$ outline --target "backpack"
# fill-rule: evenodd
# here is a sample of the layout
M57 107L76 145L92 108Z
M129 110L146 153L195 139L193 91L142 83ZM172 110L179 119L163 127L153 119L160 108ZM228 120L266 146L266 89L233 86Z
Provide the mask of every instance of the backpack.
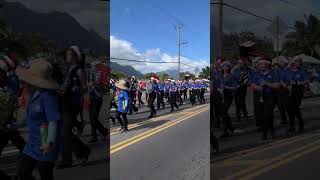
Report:
M0 129L5 127L6 124L14 121L16 117L16 112L18 105L18 101L17 97L13 95L9 95L8 93L1 91L0 92Z

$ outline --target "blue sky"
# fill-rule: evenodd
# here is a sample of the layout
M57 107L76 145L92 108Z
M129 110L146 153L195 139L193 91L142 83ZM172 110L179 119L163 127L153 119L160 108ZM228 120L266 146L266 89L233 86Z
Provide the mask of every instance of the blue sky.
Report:
M118 0L110 2L110 20L111 42L111 57L116 56L138 58L152 60L163 60L170 59L174 61L177 51L177 32L173 26L179 22L184 24L181 34L181 40L188 42L187 46L181 48L181 53L183 57L181 61L198 67L204 66L209 64L210 50L210 4L209 0L186 1L182 0L164 0L160 1L156 0ZM144 67L152 64L146 64L142 65L134 65L135 68L146 71ZM137 56L124 55L126 49ZM174 67L174 65L167 65L169 69ZM183 68L190 70L191 66ZM127 44L127 46L120 45L122 43ZM158 70L154 67L152 70ZM159 70L165 70L164 67Z

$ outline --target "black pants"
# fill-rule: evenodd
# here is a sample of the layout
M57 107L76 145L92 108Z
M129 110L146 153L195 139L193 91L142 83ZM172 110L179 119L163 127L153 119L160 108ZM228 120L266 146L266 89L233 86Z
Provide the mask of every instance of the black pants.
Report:
M213 100L214 116L215 114L214 118L216 126L216 127L220 128L221 121L223 110L222 94L218 91L214 91L213 94Z
M256 124L257 127L261 127L261 121L263 116L262 114L263 110L262 112L262 106L261 108L262 104L260 102L260 96L261 96L260 92L256 91L254 91L253 94L253 99L254 115L256 123Z
M169 95L169 91L165 91L165 97L167 100L168 103L170 100Z
M102 104L102 100L100 101L95 100L91 99L90 101L89 108L89 112L91 127L92 136L93 138L97 138L97 131L98 129L99 133L105 136L108 134L108 131L102 124L99 120L99 115L101 108Z
M223 113L222 117L223 119L224 133L228 133L228 131L229 129L232 133L234 129L231 121L231 117L230 117L228 112L232 104L234 96L232 92L227 90L225 90L223 96Z
M131 92L130 94L129 103L130 104L129 109L129 115L133 113L133 111L136 112L138 111L138 108L134 105L136 104L135 101L135 92Z
M18 175L20 179L21 180L35 180L35 179L32 175L32 173L36 166L37 166L41 179L42 180L52 180L54 179L53 176L54 162L44 161L39 161L34 159L27 155L23 154L19 163L19 166Z
M274 111L276 103L277 97L276 93L273 92L268 94L264 93L263 96L263 101L261 104L259 111L263 111L262 112L263 117L259 117L262 119L261 124L263 138L267 138L269 132L271 136L274 136L275 131L274 130Z
M196 91L196 95L199 102L200 102L200 89L197 89Z
M184 89L183 91L184 99L185 101L188 97L187 96L187 89Z
M121 126L122 127L126 129L127 129L128 126L127 113L122 113L118 111L116 113L116 117L118 121ZM121 117L122 115L122 119Z
M161 104L163 109L164 107L165 109L164 96L164 91L159 91L157 94L157 109L160 109Z
M17 130L5 129L7 130L0 130L0 157L1 155L3 150L10 140L14 146L16 146L17 150L18 148L21 154L23 150L25 145L26 144L24 140L20 134L21 133Z
M287 119L288 108L286 108L290 105L288 103L289 97L289 93L286 88L281 87L277 97L277 107L280 113L282 121L282 123L287 123L288 117Z
M154 102L156 98L156 92L151 92L153 93L149 93L148 106L149 106L151 115L149 116L153 116L156 115L156 111L154 106Z
M138 97L139 107L144 104L144 103L141 98L142 98L142 92L140 91L138 91Z
M62 161L70 163L72 163L72 153L74 153L77 158L83 158L87 156L90 151L89 147L82 142L78 136L73 133L74 123L77 119L77 115L79 114L80 110L79 108L74 108L75 105L71 105L67 106L67 104L65 108L64 106L63 117L63 133L62 154Z
M200 92L200 103L205 103L205 99L204 97L205 91L206 90L202 88Z
M237 89L235 94L235 98L236 110L237 120L240 121L241 117L241 111L246 118L248 116L248 114L246 106L246 101L247 87L241 87Z
M110 110L112 107L116 107L115 108L117 111L118 107L115 101L111 101L110 106ZM113 123L115 123L115 118L110 115L110 118Z
M178 97L180 106L181 105L183 104L182 93L183 95L183 90L179 90L181 91L178 91Z
M193 90L190 90L190 96L189 94L190 98L190 101L193 107L194 104L195 106L196 104L196 95L197 91L195 89L191 89Z
M175 91L171 91L173 92L170 92L170 97L171 111L175 110L174 109L175 106L176 108L177 110L178 108L178 106L176 102L178 100L176 99L177 95Z
M291 95L289 99L289 113L290 127L291 129L295 129L295 119L297 118L299 122L299 128L302 129L304 128L304 124L301 111L300 108L301 102L302 104L303 92L303 87L301 86L293 86L292 89Z

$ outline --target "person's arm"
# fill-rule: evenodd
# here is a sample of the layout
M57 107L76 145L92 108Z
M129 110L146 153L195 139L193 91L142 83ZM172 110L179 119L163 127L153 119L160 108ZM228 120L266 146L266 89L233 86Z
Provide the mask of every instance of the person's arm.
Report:
M58 129L58 122L61 118L58 103L58 97L52 94L48 93L47 93L45 98L44 99L43 104L46 117L46 118L48 122L48 132L47 145L45 145L43 152L45 155L49 153L52 149L56 142L56 140Z

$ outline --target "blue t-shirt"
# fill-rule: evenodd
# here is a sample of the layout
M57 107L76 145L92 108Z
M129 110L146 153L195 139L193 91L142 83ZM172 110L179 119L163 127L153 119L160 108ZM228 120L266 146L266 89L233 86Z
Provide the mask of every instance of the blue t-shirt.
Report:
M177 91L177 85L175 84L171 84L170 87L170 91Z
M160 91L164 91L165 87L164 83L159 83L159 85L158 86Z
M299 81L300 82L308 80L307 74L303 69L299 69L301 70L295 71L292 70L288 72L287 77L287 81L290 82L291 80L297 82Z
M128 113L129 107L129 96L127 91L121 90L118 96L118 108L117 110L122 113ZM125 101L127 101L126 105L125 102Z
M54 94L48 91L38 91L30 98L29 103L27 108L26 117L27 126L29 130L29 134L27 143L24 148L23 153L37 160L42 161L54 161L58 159L61 144L62 134L61 122L61 117L58 104L58 97ZM44 155L41 143L40 126L42 124L49 124L49 122L57 122L57 130L56 137L53 149L48 155Z
M261 81L263 81L263 80L269 83L273 83L280 82L278 74L276 71L271 70L269 71L265 74L261 73L256 73L253 78L253 83L257 85L260 85ZM263 89L263 93L271 93L273 91L271 87L264 86Z

